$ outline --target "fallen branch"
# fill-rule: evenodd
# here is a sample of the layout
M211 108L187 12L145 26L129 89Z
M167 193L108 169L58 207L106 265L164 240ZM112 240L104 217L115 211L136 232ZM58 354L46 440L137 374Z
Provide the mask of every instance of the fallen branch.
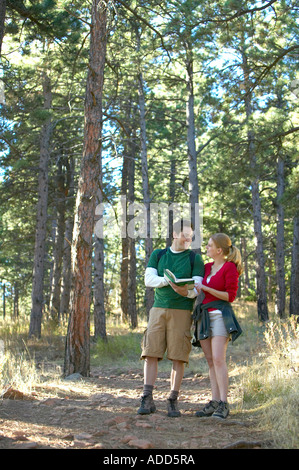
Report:
M225 446L224 445L223 449L230 449L249 448L262 447L262 444L264 444L260 441L250 441L240 440Z

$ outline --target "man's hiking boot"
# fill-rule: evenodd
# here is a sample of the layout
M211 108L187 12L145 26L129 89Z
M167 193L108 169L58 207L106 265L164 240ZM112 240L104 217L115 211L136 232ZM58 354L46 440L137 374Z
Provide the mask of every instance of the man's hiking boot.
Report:
M205 405L203 409L199 411L198 411L194 414L198 417L207 417L212 416L215 411L217 410L219 403L219 402L215 400L211 400L207 405Z
M226 419L229 414L229 407L227 402L220 401L217 409L212 415L213 419L214 418Z
M167 416L170 417L179 417L181 416L181 412L178 409L177 399L169 399L171 398L167 399L167 412L168 410Z
M151 394L147 395L143 395L141 398L141 403L140 407L137 412L138 414L145 415L152 413L156 411L156 407L154 403L153 398Z

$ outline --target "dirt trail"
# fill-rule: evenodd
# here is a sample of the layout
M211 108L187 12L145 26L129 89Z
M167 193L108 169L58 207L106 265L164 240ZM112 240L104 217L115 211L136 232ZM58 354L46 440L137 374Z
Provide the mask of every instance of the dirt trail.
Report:
M154 395L157 411L149 416L140 416L136 414L142 389L143 376L139 369L127 369L121 373L111 368L93 368L89 379L60 380L59 384L53 382L53 388L49 383L35 387L35 391L30 395L24 395L11 391L10 398L8 392L0 401L0 449L65 449L69 448L86 449L178 449L271 448L269 437L257 429L257 416L235 411L233 402L230 416L224 421L208 418L196 418L194 412L210 399L209 381L207 377L193 375L195 373L186 371L180 396L180 409L183 415L179 418L168 418L166 414L166 401L169 391L169 373L160 372L156 384Z

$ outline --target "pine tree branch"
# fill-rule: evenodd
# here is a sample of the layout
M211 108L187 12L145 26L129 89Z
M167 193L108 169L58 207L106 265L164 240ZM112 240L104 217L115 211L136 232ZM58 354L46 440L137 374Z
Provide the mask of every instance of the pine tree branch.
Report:
M231 16L222 20L219 21L221 22L227 22L233 20L242 16L248 13L253 13L259 11L261 11L267 8L278 1L279 0L272 0L267 3L267 4L260 7L256 7L251 9L250 8L246 9L242 9L238 11L238 12Z
M274 134L268 137L268 141L269 140L279 137L284 137L288 135L299 131L299 126L295 127L293 127L290 129L284 132L280 133Z
M282 51L284 52L282 53L278 56L276 58L270 65L266 66L262 73L258 76L253 85L247 93L252 93L252 92L258 85L265 76L270 72L272 68L274 68L279 61L291 52L297 50L299 50L299 45L295 45L291 47Z
M164 36L146 20L137 13L131 8L127 5L121 0L115 0L119 3L125 8L133 14L137 19L143 23L149 28L156 33L159 38L161 39L161 43L165 51L168 53L168 50L164 43L163 37Z
M39 30L47 33L48 35L50 32L52 27L51 23L46 25L40 21L39 20L35 15L31 13L29 9L25 7L24 3L20 0L16 1L17 0L7 0L7 7L8 7L12 10L18 12L21 17L25 19L29 19L32 23L38 26Z

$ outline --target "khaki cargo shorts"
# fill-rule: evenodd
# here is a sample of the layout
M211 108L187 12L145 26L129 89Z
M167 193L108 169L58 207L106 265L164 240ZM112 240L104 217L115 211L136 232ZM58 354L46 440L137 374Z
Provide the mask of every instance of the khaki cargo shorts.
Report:
M162 359L166 350L168 360L177 360L189 363L189 356L191 349L191 337L190 330L192 321L191 316L191 312L188 310L161 308L153 307L150 311L148 325L143 337L141 360L147 356Z

